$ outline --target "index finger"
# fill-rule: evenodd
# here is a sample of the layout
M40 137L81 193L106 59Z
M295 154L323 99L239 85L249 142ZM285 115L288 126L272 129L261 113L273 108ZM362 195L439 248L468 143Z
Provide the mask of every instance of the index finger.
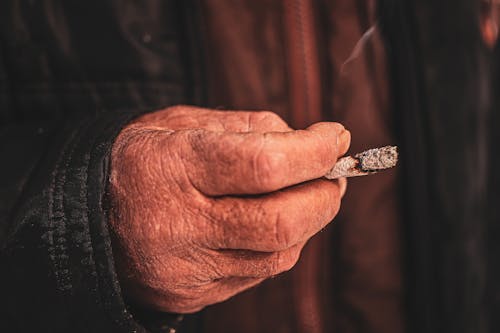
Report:
M350 133L339 123L316 123L307 129L285 132L251 133L238 133L199 131L191 132L188 139L190 143L190 152L183 155L187 173L193 185L204 194L211 195L246 194L257 194L271 192L310 180L322 177L335 163L338 157L346 153L350 143Z

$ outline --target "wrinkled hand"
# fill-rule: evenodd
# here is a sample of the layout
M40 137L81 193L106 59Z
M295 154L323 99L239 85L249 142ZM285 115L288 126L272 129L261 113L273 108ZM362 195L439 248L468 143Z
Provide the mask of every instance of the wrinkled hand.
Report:
M111 206L110 219L117 270L125 293L137 302L162 311L181 313L195 312L207 305L222 301L258 283L264 279L288 270L295 264L306 241L332 220L337 213L345 186L345 181L337 182L320 179L349 148L350 133L337 123L317 123L304 130L293 130L278 116L269 112L223 112L184 106L177 106L143 116L122 130L113 146L110 185Z

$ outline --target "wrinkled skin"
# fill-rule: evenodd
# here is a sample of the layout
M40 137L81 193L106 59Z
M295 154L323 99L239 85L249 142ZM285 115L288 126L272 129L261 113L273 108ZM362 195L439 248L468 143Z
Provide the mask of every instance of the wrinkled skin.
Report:
M350 133L337 123L317 123L304 130L293 130L276 114L269 112L226 112L183 106L177 106L142 116L122 130L113 146L110 185L111 208L110 221L117 269L124 292L135 301L157 310L179 313L195 312L208 305L222 301L268 278L293 268L305 243L333 219L338 211L346 184L345 180L329 181L321 178L347 150L350 142Z

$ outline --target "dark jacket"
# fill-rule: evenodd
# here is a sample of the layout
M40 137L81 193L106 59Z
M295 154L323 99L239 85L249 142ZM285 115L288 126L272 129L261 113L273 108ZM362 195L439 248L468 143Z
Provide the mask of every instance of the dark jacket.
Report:
M179 1L126 2L122 1L3 1L0 5L0 138L1 171L0 190L1 281L0 329L4 332L98 332L144 331L125 307L115 273L105 213L108 158L110 147L121 127L137 114L180 103L193 103L192 66L188 67L188 40L183 7Z

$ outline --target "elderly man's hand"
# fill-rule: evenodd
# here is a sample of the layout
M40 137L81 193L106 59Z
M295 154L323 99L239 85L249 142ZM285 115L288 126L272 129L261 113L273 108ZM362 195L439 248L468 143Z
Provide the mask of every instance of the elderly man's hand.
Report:
M278 116L269 112L225 112L182 106L177 106L143 116L122 130L113 147L110 185L111 207L110 219L117 269L125 294L137 302L162 311L181 313L193 312L211 304L222 301L258 283L264 279L288 270L295 264L306 241L332 220L338 211L345 183L320 179L349 148L350 133L337 123L317 123L304 130L293 130Z

